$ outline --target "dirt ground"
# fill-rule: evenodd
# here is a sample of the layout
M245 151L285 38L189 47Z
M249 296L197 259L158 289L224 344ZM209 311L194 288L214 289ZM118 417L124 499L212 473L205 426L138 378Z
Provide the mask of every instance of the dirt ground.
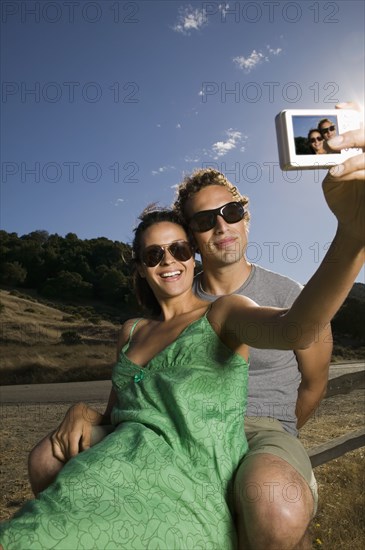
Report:
M0 518L5 519L13 515L24 501L32 497L27 475L27 457L34 444L58 424L69 406L67 402L60 403L16 405L4 403L1 407L0 452L0 486L1 490L0 507ZM301 439L306 447L310 448L336 437L358 429L364 425L364 413L365 393L363 389L356 389L345 395L338 395L325 399L316 414L301 431ZM351 474L348 474L347 464L363 463L365 449L362 448L336 460L338 472L335 477L344 477L344 482L351 485ZM333 488L333 481L328 482L328 464L315 469L321 498L328 497ZM359 487L358 480L352 490L360 497L364 494L364 477L363 482ZM313 548L326 548L333 550L334 546L325 546L319 536ZM337 509L336 518L348 516L350 510ZM364 533L363 544L352 546L340 545L335 548L355 548L365 547L365 535ZM341 526L336 519L335 524L329 529L346 531L347 527ZM104 403L100 401L90 404L101 411L104 407ZM338 498L331 506L343 507L342 499ZM357 544L361 535L356 535ZM351 541L351 528L348 534Z

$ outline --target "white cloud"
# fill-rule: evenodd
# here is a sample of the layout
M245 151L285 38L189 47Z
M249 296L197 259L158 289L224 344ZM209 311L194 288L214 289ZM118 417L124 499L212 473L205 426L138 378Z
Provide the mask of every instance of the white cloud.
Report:
M190 37L191 31L197 30L195 31L199 30L208 24L208 15L206 10L204 7L200 8L195 8L189 4L188 6L180 8L177 23L171 28L175 31ZM229 8L229 3L222 3L218 5L218 9L224 18Z
M247 139L247 136L242 135L242 133L233 129L229 129L225 132L228 137L225 141L218 141L212 145L212 149L213 157L216 160L221 157L225 155L232 150L241 145L241 151L243 146L243 142Z
M114 206L120 206L122 202L123 204L124 200L125 199L120 198L118 198L114 204Z
M260 52L253 50L248 57L240 56L233 58L233 62L237 64L239 68L244 70L249 73L255 67L263 61L269 60Z
M178 22L172 27L174 31L181 33L185 35L190 35L192 31L200 29L207 24L207 19L206 14L204 9L200 9L194 8L190 5L184 8L180 8L180 12L178 18Z
M184 157L184 161L187 163L199 164L204 157L216 160L224 156L233 150L239 147L242 153L245 149L245 144L248 137L241 132L231 128L225 131L227 139L218 141L212 144L212 146L208 148L204 148Z
M200 159L198 155L186 155L184 159L185 162L190 163L197 163L201 160Z
M181 124L179 123L177 123L176 126L177 129L180 129L181 128Z
M237 64L239 68L243 70L247 73L251 72L255 67L263 62L269 62L271 56L276 56L283 52L281 48L272 49L270 45L266 46L268 53L266 54L259 50L260 51L253 50L248 57L241 56L237 56L233 58L233 62Z
M152 170L151 172L153 176L161 174L168 171L175 170L175 167L173 166L168 165L166 166L162 166L160 167L156 170Z
M274 55L278 55L282 52L282 48L279 47L279 48L274 49L269 46L271 45L267 45L267 48L270 54Z

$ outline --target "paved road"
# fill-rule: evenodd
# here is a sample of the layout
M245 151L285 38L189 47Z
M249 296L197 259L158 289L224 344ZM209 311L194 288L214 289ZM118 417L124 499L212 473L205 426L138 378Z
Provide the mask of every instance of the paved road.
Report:
M111 387L111 381L93 381L89 382L75 382L65 383L43 384L16 385L0 387L0 403L41 403L72 402L85 401L89 402L96 401L107 401Z
M107 401L111 387L111 381L93 381L91 382L79 382L44 384L37 384L5 386L0 386L0 403L39 403L72 402L84 401L88 402L97 401ZM365 371L365 366L364 362L351 362L347 363L337 363L330 366L330 379L354 372Z
M330 366L329 379L336 378L345 374L363 371L365 372L365 361L360 362L353 362L335 363Z

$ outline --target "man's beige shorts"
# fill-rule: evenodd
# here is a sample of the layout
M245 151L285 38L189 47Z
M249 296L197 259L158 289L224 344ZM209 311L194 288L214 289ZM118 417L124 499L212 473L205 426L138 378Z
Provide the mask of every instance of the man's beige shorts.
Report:
M266 417L246 417L245 422L245 431L249 446L249 450L245 458L251 456L264 453L272 454L279 457L290 464L304 479L307 483L312 493L314 501L314 515L316 512L318 501L318 492L317 483L314 475L309 457L305 449L299 439L286 431L278 420ZM244 464L244 458L241 464Z

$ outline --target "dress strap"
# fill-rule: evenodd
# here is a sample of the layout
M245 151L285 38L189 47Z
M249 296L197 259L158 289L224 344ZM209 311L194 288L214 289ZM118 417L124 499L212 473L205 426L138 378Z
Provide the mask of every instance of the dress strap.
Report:
M135 329L137 325L142 319L143 318L138 318L133 324L130 330L128 340L124 346L123 347L123 351L127 351L127 349L128 349Z

